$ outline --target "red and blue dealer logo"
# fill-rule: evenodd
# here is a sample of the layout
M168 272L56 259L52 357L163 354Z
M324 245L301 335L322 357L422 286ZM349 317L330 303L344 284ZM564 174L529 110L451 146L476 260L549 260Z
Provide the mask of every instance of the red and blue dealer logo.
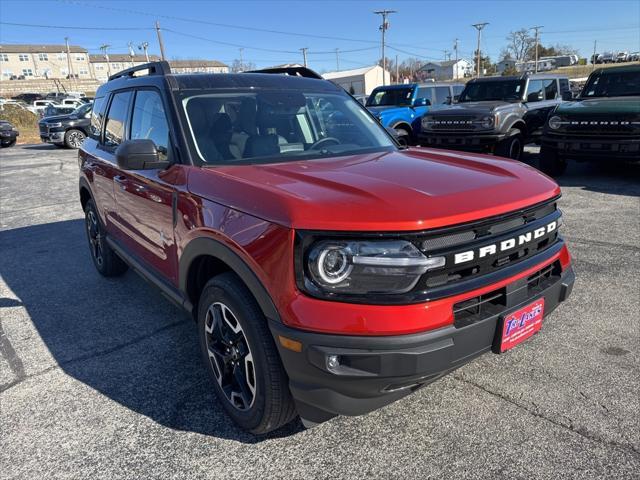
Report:
M544 312L544 298L540 298L524 307L505 316L502 325L502 334L499 352L504 352L523 342L541 329Z

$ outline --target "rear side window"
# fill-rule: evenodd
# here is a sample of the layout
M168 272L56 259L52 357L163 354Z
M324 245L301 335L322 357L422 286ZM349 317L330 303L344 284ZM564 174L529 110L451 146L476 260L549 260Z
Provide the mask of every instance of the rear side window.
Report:
M526 95L527 101L536 101L539 99L544 99L543 89L544 89L542 80L531 80L528 85Z
M90 137L100 142L100 136L102 129L104 118L105 97L97 97L94 101L92 110L90 126L90 131L89 133Z
M131 91L126 91L117 93L114 95L107 115L105 127L104 145L108 147L116 147L125 139L125 126L131 95Z
M560 79L559 78L560 92L570 91L570 87L568 79L564 78Z
M449 102L450 98L450 91L448 86L442 86L438 87L435 87L435 104L446 104Z
M545 97L546 100L552 100L556 98L558 92L556 79L553 79L544 81Z
M429 100L432 105L435 104L434 94L433 89L434 91L433 87L422 87L417 89L416 100L422 98Z
M136 94L133 110L130 139L149 139L153 141L158 148L161 157L166 156L169 145L169 130L167 118L160 94L154 90L140 90Z

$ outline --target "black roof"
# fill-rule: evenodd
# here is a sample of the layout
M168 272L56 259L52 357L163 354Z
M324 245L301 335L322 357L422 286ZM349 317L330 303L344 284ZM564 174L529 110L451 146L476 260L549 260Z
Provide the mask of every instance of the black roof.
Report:
M98 90L97 96L108 91L130 87L154 86L159 87L168 86L172 91L189 90L234 89L246 89L250 88L269 89L327 91L342 91L342 89L331 82L323 79L314 72L304 68L296 69L289 69L263 70L264 73L254 72L225 74L221 73L212 74L208 73L172 74L168 62L161 61L149 63L124 70L111 76L108 82L102 85ZM147 74L137 75L144 70Z
M511 80L523 80L528 78L531 79L546 79L565 78L569 78L565 75L557 74L549 74L539 73L537 74L523 73L519 75L503 76L497 76L474 78L468 81L471 82L479 82L477 81L485 82Z

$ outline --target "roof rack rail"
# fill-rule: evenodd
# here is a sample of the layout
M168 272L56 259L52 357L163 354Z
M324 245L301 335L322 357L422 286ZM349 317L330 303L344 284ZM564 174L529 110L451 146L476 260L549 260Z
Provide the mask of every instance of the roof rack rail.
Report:
M323 79L323 77L314 71L306 67L278 67L274 68L268 68L243 72L244 73L255 73L278 74L284 74L290 76L297 76L316 79Z
M165 61L159 61L155 62L151 62L132 67L121 71L113 75L109 76L108 80L110 81L118 78L125 77L133 77L135 72L146 70L148 70L150 75L167 75L171 73L171 69L169 63Z

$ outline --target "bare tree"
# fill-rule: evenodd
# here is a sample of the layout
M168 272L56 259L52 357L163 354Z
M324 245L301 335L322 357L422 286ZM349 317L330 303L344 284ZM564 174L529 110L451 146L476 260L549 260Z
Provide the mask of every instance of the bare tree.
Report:
M243 60L245 61L240 61L239 59L235 59L232 63L230 69L232 73L237 73L250 70L255 70L256 66L255 63L249 61Z
M535 46L535 38L530 33L529 29L521 29L516 31L512 31L506 38L507 42L507 46L503 49L503 53L508 53L511 58L517 61L525 61L530 60L530 55Z

